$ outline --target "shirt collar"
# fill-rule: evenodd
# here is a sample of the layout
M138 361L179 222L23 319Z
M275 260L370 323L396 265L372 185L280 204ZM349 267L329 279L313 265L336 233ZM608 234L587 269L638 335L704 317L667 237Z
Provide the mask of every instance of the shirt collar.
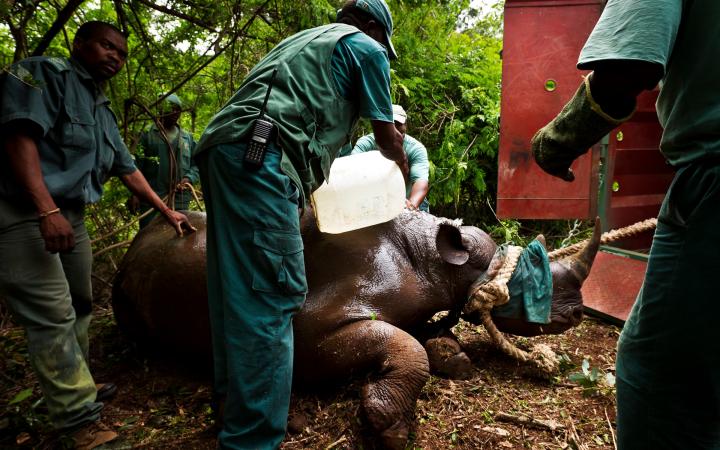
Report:
M157 124L153 122L152 127L151 125L151 130L155 131L159 133L160 131L160 129ZM171 132L176 129L179 134L182 130L178 122L173 129L174 130L166 130L166 132L170 131Z
M105 95L100 83L97 83L82 64L74 58L70 56L69 60L73 69L81 80L88 85L92 86L92 90L96 101L96 105L109 104L110 100Z

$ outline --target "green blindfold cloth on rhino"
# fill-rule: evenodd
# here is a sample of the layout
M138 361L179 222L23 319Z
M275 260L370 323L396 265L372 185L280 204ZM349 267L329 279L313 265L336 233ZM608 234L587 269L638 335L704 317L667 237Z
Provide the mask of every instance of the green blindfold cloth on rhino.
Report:
M508 288L510 299L508 303L492 308L492 316L521 319L533 323L546 324L550 322L550 315L552 299L552 275L550 269L548 255L542 244L535 240L524 249L519 258L515 269L508 283ZM504 244L498 248L497 252L506 252L508 247Z

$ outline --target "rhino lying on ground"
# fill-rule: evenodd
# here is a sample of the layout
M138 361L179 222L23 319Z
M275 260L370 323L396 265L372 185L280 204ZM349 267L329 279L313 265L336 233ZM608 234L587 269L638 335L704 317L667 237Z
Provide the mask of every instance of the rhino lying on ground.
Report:
M420 212L406 211L390 222L338 235L319 233L311 214L304 214L301 225L309 292L304 306L294 319L295 347L295 384L326 383L361 375L370 377L362 390L362 405L366 417L379 442L386 448L404 449L413 422L416 400L429 375L428 354L423 344L428 337L425 327L437 312L459 311L466 301L469 287L489 266L497 247L490 237L480 229ZM160 221L155 221L139 233L123 260L114 284L113 307L119 326L144 345L207 357L211 352L206 296L205 251L206 228L204 213L189 212L189 218L199 231L185 237L175 237L174 230ZM544 325L529 323L521 319L496 319L500 331L525 336L562 332L582 321L582 300L580 289L598 249L599 233L597 227L595 235L583 252L574 258L551 263L553 290L551 323ZM458 346L455 354L445 360L468 359Z

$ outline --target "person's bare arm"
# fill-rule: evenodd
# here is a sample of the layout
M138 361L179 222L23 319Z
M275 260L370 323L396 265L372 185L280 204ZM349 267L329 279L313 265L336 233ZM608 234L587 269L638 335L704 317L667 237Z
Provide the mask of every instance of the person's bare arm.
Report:
M388 159L395 161L399 166L406 180L409 172L407 156L403 149L403 136L397 130L394 123L372 120L371 123L376 144L378 145L382 154Z
M152 189L145 178L139 170L136 170L132 173L120 176L120 179L131 192L140 199L149 204L155 209L159 211L171 225L175 228L178 235L183 236L183 229L190 231L197 230L192 226L187 217L183 214L168 208L159 197Z
M40 231L45 243L45 249L51 253L71 251L75 245L74 233L71 225L62 214L53 212L58 209L44 182L37 145L29 130L21 125L19 130L6 137L5 142L5 150L8 157L11 169L21 187L30 197L40 217Z
M421 204L427 195L429 190L429 182L426 180L416 180L413 184L409 198L407 200L407 206L412 209L418 209Z

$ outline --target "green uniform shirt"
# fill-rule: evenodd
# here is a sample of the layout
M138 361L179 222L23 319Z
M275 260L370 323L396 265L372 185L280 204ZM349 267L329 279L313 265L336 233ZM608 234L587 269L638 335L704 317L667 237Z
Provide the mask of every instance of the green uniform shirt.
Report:
M359 117L387 122L393 122L392 104L390 93L390 66L387 54L378 48L378 43L363 33L356 33L344 37L336 44L331 61L331 68L338 91L345 98L355 102L359 105Z
M429 161L426 149L424 145L414 138L406 134L404 137L403 148L407 156L409 168L409 178L406 184L406 196L409 197L414 183L419 180L429 181ZM359 138L350 154L355 154L379 149L375 141L374 134L369 134Z
M657 105L658 115L664 130L661 143L661 151L672 165L682 165L701 158L720 154L720 75L718 69L720 58L720 27L720 3L716 0L609 0L602 15L581 53L578 64L580 69L592 69L595 62L614 59L639 60L661 64L665 70Z
M85 69L74 59L43 57L32 57L14 64L0 79L0 126L5 130L12 129L12 121L26 120L36 124L42 135L36 140L44 181L51 195L57 203L93 203L101 197L103 185L111 175L122 175L132 173L137 169L120 135L116 118L109 106L110 102ZM13 176L4 149L0 151L0 197L15 198L25 194Z
M170 159L167 144L155 124L141 135L137 160L137 165L155 192L161 197L168 195L170 188L169 184L170 172ZM192 160L192 152L196 144L191 134L176 125L173 131L167 135L174 152L177 163L175 173L176 183L180 183L183 178L188 178L191 183L196 183L199 178L198 170Z
M195 150L196 154L219 144L245 141L258 114L268 88L273 70L278 69L267 105L266 113L278 127L277 142L283 153L281 167L306 197L327 178L331 164L341 146L347 142L358 116L392 122L392 104L390 99L389 62L385 48L353 26L342 24L332 24L299 32L283 41L255 66L236 93L208 125Z

